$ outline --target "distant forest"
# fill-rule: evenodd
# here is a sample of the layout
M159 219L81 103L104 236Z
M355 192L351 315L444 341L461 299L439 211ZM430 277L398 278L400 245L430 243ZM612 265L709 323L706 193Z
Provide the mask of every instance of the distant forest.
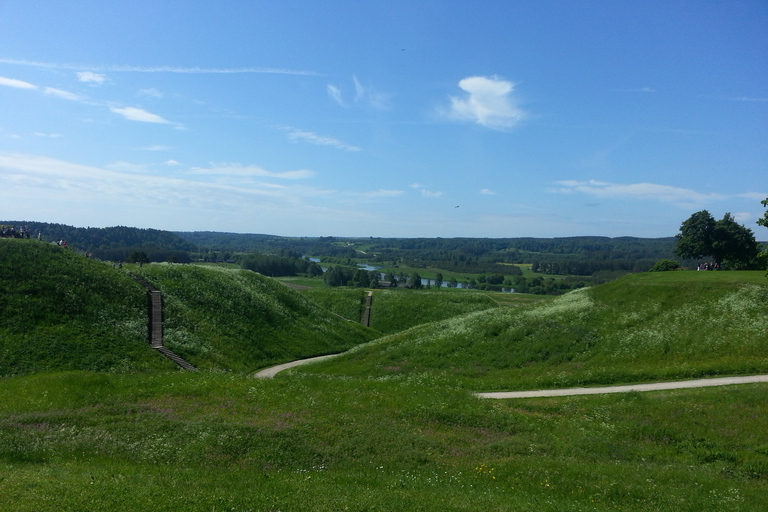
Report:
M69 247L103 260L128 261L131 256L140 252L149 261L172 261L182 263L196 261L220 262L227 261L270 275L319 275L319 265L309 265L309 256L327 267L331 265L353 267L361 263L384 267L428 268L457 273L505 276L507 283L515 276L520 286L520 269L512 264L530 264L532 271L543 275L594 276L648 271L658 260L674 258L675 237L658 238L610 237L516 238L401 238L285 237L273 235L212 232L175 232L119 226L106 228L79 228L60 224L25 221L0 221L0 225L22 227L35 239L39 232L43 240L50 242L66 240Z

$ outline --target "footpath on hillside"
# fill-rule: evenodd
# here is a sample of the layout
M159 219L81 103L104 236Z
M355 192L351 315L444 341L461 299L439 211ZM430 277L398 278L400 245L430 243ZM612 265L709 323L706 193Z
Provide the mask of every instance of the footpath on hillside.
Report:
M587 388L583 387L559 389L553 389L522 391L473 393L479 398L504 399L550 397L617 393L640 392L679 389L696 388L742 384L768 382L768 375L754 375L752 376L745 376L714 378L652 383L597 387ZM272 378L278 373L290 368L335 357L342 354L333 354L299 360L264 369L254 374L254 378Z

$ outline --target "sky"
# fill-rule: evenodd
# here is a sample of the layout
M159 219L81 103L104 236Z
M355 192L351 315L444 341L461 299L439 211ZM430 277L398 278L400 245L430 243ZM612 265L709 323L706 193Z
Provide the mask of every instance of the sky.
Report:
M768 231L754 223L766 211L760 202L768 197L768 2L762 0L518 1L251 1L133 0L129 2L3 0L0 4L0 219L62 223L82 227L128 226L179 231L216 231L294 236L453 237L674 236L690 214L705 209L718 219L727 212L765 241Z

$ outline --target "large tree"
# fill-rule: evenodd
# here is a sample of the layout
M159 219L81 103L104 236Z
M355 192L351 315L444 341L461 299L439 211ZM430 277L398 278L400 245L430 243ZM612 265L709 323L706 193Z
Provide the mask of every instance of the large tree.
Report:
M737 223L730 213L726 213L722 220L716 221L706 209L694 214L681 225L675 250L675 254L680 257L693 259L711 256L718 263L726 263L733 268L744 268L754 261L759 251L759 245L756 241L751 230Z

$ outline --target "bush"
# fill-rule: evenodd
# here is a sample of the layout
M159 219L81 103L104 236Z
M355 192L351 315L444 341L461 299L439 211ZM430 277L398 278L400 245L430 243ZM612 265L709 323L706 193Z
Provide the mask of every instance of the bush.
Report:
M670 271L679 269L680 267L676 260L668 259L664 259L657 262L649 271L651 272L666 271Z

